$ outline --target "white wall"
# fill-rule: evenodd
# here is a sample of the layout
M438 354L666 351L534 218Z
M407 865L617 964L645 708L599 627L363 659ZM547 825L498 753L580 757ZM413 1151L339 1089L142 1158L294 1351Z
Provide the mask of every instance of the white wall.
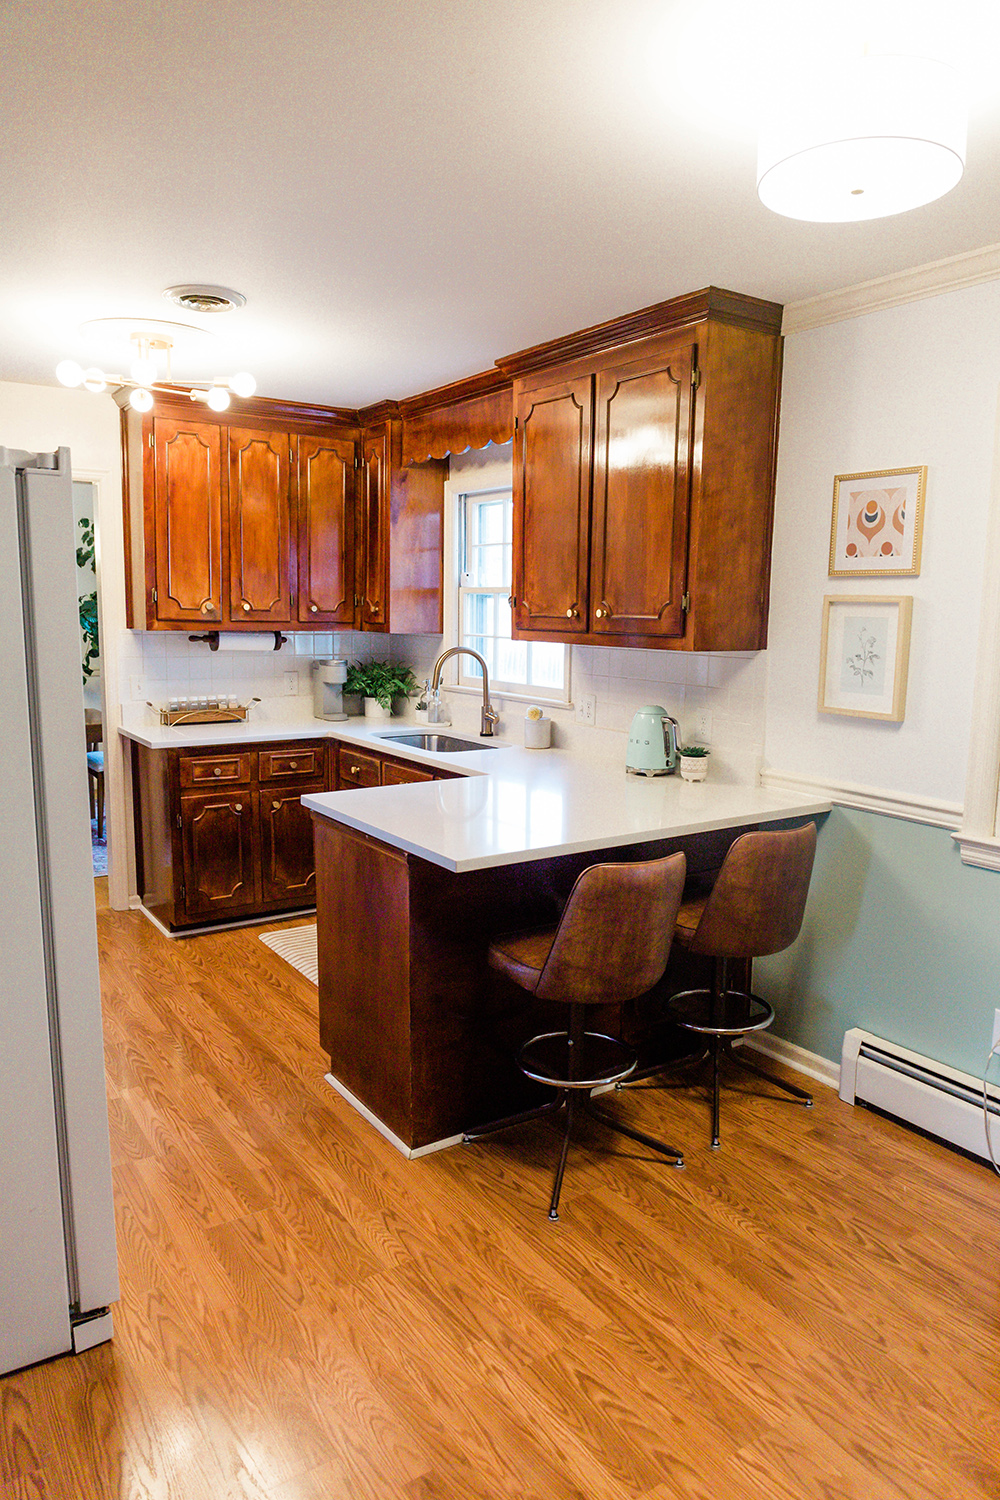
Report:
M993 282L792 335L786 338L770 609L765 759L776 770L959 803L963 797L992 465L997 392L1000 381L1000 283ZM912 594L914 603L905 722L895 725L818 713L817 702L822 604L824 594ZM838 473L927 464L928 468L922 566L918 578L829 578L828 561L833 480Z
M117 733L119 692L117 644L124 629L125 612L119 411L110 396L56 387L0 382L0 445L31 451L49 451L69 445L74 477L93 481L97 488L96 542L103 686L105 701L105 754L109 864L109 895L116 908L127 905L127 853L131 836L130 821L127 817L121 749Z

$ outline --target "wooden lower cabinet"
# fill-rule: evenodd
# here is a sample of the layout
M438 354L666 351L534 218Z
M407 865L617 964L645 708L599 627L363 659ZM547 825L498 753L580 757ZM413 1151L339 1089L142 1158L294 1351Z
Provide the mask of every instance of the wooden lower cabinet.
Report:
M390 756L370 750L360 751L352 745L341 743L334 746L334 786L338 790L389 785L398 785L435 780L454 779L459 773L437 769L409 761L397 760Z
M234 746L156 750L133 744L133 772L138 884L144 907L170 930L313 906L316 900L312 821L299 799L330 789L327 742L313 740L260 749Z

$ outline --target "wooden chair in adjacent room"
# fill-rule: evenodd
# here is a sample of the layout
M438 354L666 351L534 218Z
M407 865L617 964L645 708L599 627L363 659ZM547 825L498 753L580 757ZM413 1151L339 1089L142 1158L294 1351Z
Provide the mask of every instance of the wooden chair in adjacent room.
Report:
M659 860L630 864L599 864L585 870L578 876L557 928L496 939L489 951L489 965L541 1000L563 1002L569 1007L567 1030L537 1035L520 1048L518 1063L527 1077L558 1090L555 1097L538 1107L467 1132L462 1139L468 1143L517 1123L565 1111L564 1133L550 1201L549 1218L555 1222L575 1115L580 1110L612 1130L662 1154L678 1167L683 1165L682 1152L628 1125L592 1102L591 1091L629 1076L637 1064L637 1053L620 1039L584 1029L587 1008L621 1004L645 992L659 980L666 967L685 879L686 857L680 853Z
M729 964L777 953L791 945L801 929L816 847L816 825L811 822L794 830L752 831L733 841L710 893L680 905L674 939L690 952L713 959L712 987L675 992L666 1003L665 1016L680 1027L705 1039L712 1066L712 1148L720 1146L720 1064L723 1056L741 1070L763 1079L810 1107L813 1099L807 1092L734 1053L733 1041L771 1025L775 1011L761 997L732 986ZM644 1077L663 1070L651 1068Z

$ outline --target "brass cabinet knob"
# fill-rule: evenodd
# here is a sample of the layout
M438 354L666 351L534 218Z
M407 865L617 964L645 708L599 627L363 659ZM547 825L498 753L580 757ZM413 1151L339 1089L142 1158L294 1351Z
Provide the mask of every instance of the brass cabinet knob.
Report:
M218 777L221 777L222 773L222 767L215 767L213 774Z
M243 809L242 803L234 803L234 809L237 813L241 813Z
M355 765L350 767L350 771L352 775L359 775L361 770L360 766Z
M281 802L276 800L272 802L272 809L276 811L281 809Z
M318 606L313 602L310 606L310 612L318 612Z
M206 599L200 607L202 613L210 613L214 608L212 599Z
M251 611L251 604L245 600L242 603L242 607L244 611Z
M292 760L288 763L291 769L296 769L298 764L296 760Z
M578 618L579 612L575 606L571 606L566 609L566 618Z
M610 618L611 614L610 608L606 603L595 610L595 617L600 619L605 618Z

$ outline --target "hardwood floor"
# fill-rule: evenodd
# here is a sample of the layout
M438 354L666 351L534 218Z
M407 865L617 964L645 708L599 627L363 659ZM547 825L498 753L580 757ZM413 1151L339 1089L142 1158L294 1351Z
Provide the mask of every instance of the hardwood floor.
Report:
M989 1170L817 1089L815 1110L730 1088L723 1102L723 1150L710 1152L705 1099L688 1090L636 1089L612 1102L632 1120L685 1146L683 1173L597 1130L571 1152L559 1226L545 1218L556 1139L549 1126L525 1126L478 1145L408 1163L323 1082L314 989L259 941L260 927L170 943L139 915L103 909L100 927L122 1283L114 1343L0 1380L0 1477L9 1500L621 1500L995 1500L1000 1493L997 1181Z

